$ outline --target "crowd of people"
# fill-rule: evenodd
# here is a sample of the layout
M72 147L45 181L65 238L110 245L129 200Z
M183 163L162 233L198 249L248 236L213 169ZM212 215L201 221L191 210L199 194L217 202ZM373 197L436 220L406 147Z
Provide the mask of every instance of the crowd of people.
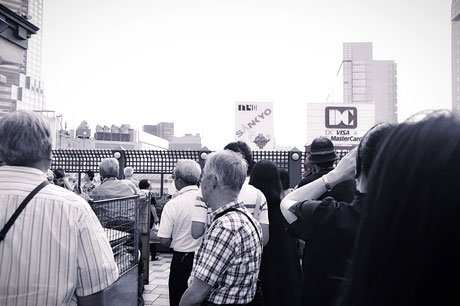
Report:
M208 305L366 306L371 305L458 305L460 301L456 292L460 267L460 198L457 175L460 171L460 119L447 111L430 111L399 124L379 123L367 131L358 145L339 161L333 143L326 137L313 139L307 159L311 172L292 186L287 172L268 160L253 161L251 149L242 141L231 142L221 150L208 155L203 169L194 160L178 160L173 171L173 180L178 193L164 206L160 219L150 201L139 208L152 216L142 233L159 224L158 241L173 252L169 278L169 300L171 306ZM120 181L118 161L114 158L102 159L99 169L101 185L94 184L94 172L86 171L81 185L73 186L62 169L51 170L51 131L41 116L32 112L14 112L0 118L0 301L0 305L104 305L104 291L117 280L119 272L101 222L87 201L138 195L149 200L150 184L146 179L138 181L133 178L133 168L124 168L124 179ZM141 276L139 281L138 304L143 305ZM150 247L152 260L156 259L156 247Z

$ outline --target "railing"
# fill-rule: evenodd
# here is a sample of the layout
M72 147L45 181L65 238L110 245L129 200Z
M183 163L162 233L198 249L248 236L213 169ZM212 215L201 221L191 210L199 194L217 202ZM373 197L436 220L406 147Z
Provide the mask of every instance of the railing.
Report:
M198 162L203 168L207 155L212 152L205 150L53 150L53 154L52 169L61 168L68 173L78 173L80 182L80 174L88 170L99 172L98 166L102 159L110 157L114 157L118 159L120 166L120 172L119 177L123 178L123 171L124 167L131 166L136 174L160 174L163 183L163 175L167 175L172 174L176 162L180 159L190 159ZM308 155L304 152L294 149L290 151L253 151L253 158L255 162L265 159L273 161L279 169L286 169L289 173L291 186L295 186L300 180L304 172L308 170L308 166L305 162ZM348 151L346 150L338 150L337 153L340 160Z

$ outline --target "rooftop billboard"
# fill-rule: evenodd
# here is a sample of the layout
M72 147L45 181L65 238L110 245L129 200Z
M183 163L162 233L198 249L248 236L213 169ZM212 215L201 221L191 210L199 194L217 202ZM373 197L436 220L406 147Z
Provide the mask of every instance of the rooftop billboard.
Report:
M309 146L314 138L322 136L330 139L336 147L349 147L358 145L361 139L364 135L375 123L375 107L373 103L352 103L348 104L338 103L309 103L307 106L307 140L306 145Z
M244 141L250 146L252 150L274 150L275 146L273 135L273 102L235 102L235 141Z

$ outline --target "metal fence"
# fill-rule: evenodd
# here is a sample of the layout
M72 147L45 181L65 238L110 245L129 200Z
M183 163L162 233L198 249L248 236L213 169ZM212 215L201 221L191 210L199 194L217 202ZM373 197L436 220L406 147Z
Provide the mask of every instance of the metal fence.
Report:
M138 264L138 225L138 214L139 196L133 196L129 197L96 201L91 201L90 205L101 223L108 238L119 270L119 274L121 275L133 267Z

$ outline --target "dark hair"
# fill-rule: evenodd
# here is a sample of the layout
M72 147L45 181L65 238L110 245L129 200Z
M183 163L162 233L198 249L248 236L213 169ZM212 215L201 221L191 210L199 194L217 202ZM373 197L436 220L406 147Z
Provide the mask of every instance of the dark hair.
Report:
M91 182L93 180L95 175L93 171L92 170L89 170L85 171L85 174L87 174Z
M148 189L150 187L150 183L149 183L148 179L141 179L139 182L139 189Z
M419 122L401 124L387 137L374 163L369 175L369 188L366 196L363 214L356 242L352 267L349 274L345 292L339 305L367 306L400 305L460 305L460 297L457 292L460 285L460 200L459 176L460 170L460 121L451 115L431 117Z
M377 155L377 153L383 142L385 138L395 127L394 125L387 123L380 123L375 125L367 131L360 141L357 151L356 162L356 179L362 174L368 176L372 165Z
M281 181L282 189L285 190L289 188L290 188L290 180L289 173L287 170L283 169L279 169L280 181Z
M333 167L335 160L331 161L330 161L313 164L319 167L320 168L329 168Z
M230 150L234 152L242 154L242 155L246 161L248 166L248 169L247 174L250 175L254 163L252 155L252 151L251 149L245 142L241 141L235 141L237 142L232 142L228 144L224 147L224 150Z
M54 179L64 178L65 176L65 172L62 168L58 168L54 170L53 171L54 175Z
M254 165L250 178L249 183L260 190L266 197L268 202L273 202L280 201L280 196L282 189L279 172L277 167L272 161L268 160L261 160Z

